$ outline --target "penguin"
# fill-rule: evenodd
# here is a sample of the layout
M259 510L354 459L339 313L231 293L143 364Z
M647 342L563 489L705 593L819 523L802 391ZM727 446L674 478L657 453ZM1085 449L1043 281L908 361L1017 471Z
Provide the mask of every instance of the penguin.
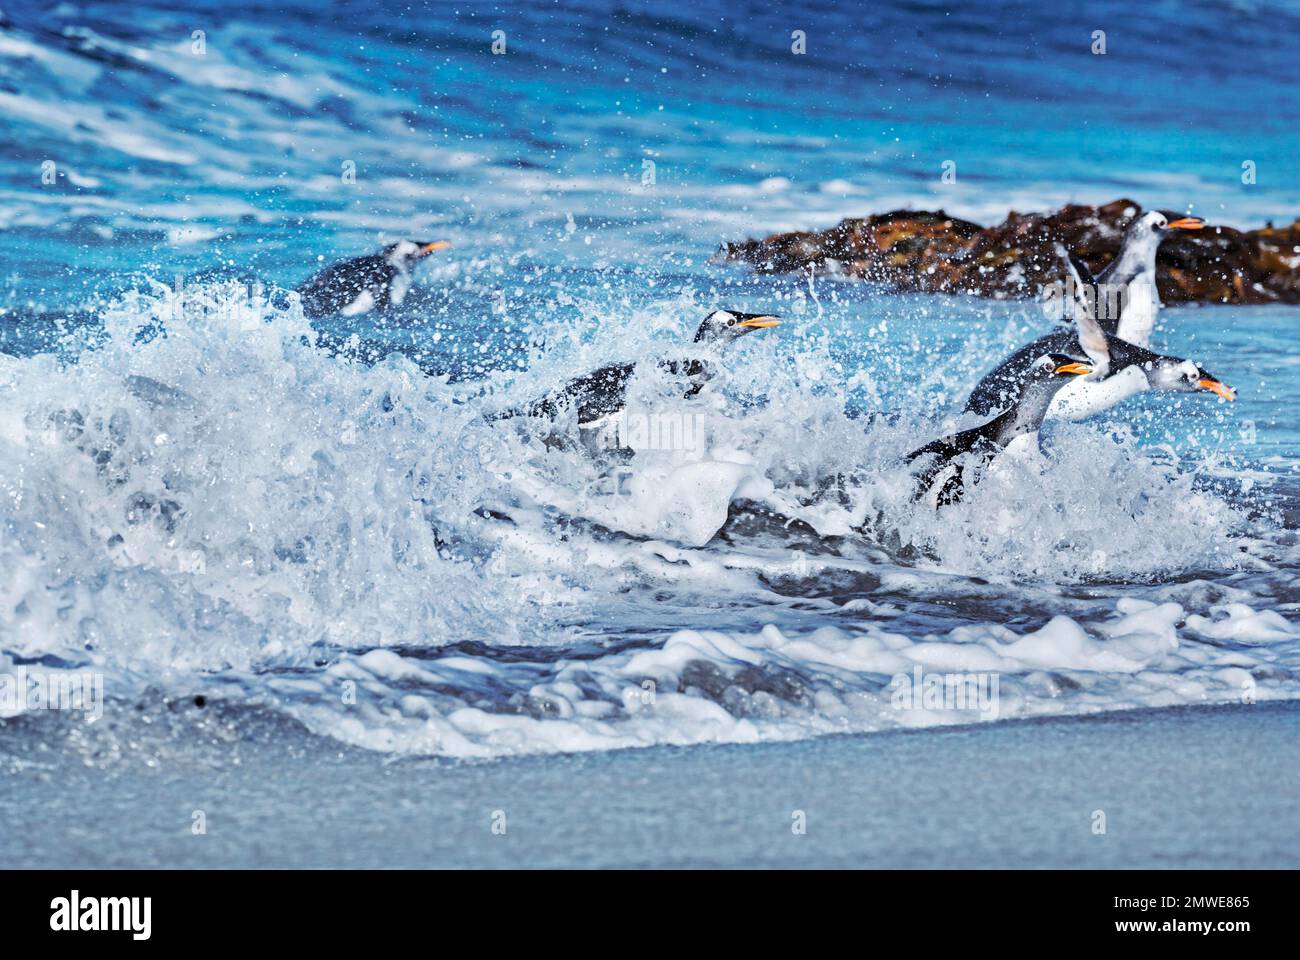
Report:
M1096 295L1098 320L1106 332L1141 347L1148 347L1157 314L1161 305L1156 285L1156 259L1159 246L1175 230L1202 230L1206 223L1199 217L1187 216L1170 221L1166 215L1157 211L1149 211L1133 220L1126 229L1119 252L1092 282Z
M1015 402L1002 413L979 426L940 438L909 453L903 460L910 465L923 460L922 470L917 474L917 486L914 501L927 499L935 509L958 502L964 497L967 467L981 473L1003 452L1020 452L1036 448L1039 429L1055 394L1073 377L1089 375L1094 371L1092 365L1061 353L1049 353L1040 356L1029 364L1021 381Z
M491 420L522 416L543 416L553 420L566 411L574 410L581 432L602 431L624 412L628 387L639 366L636 362L609 365L571 380L556 390L522 407L499 412L490 416ZM714 310L703 319L692 341L701 348L699 355L658 360L658 367L683 380L685 398L693 398L716 373L716 352L746 334L779 325L780 318L770 314L754 314L728 310Z
M1236 392L1196 363L1179 357L1160 355L1107 331L1096 315L1097 301L1090 293L1098 285L1080 259L1058 247L1075 293L1071 306L1076 329L1057 331L1036 339L1010 355L976 385L963 409L984 417L1004 408L1016 395L1031 364L1045 353L1060 353L1091 361L1095 369L1091 376L1068 383L1052 400L1047 416L1078 421L1113 406L1142 391L1181 392L1209 391L1231 402Z
M376 309L383 310L390 305L400 305L410 288L412 270L418 261L432 252L450 246L447 241L423 242L402 240L385 247L380 253L344 260L330 265L297 287L306 316L313 319L335 314L351 317Z

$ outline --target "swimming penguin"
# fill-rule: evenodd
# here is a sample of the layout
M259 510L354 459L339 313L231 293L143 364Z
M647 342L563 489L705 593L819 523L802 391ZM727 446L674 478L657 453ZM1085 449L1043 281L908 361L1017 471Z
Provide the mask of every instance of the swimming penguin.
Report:
M1148 346L1160 304L1156 283L1156 258L1159 245L1175 230L1200 230L1206 225L1201 218L1189 216L1171 220L1158 211L1149 211L1131 222L1126 230L1118 254L1091 283L1096 292L1097 316L1105 332L1142 347Z
M1060 249L1075 292L1072 305L1076 329L1062 330L1040 337L1011 354L977 384L963 409L984 416L1005 408L1018 394L1021 382L1035 359L1049 352L1089 358L1095 372L1087 378L1069 382L1053 399L1048 410L1048 417L1076 420L1084 419L1143 391L1182 392L1208 391L1230 401L1236 398L1232 389L1191 360L1158 354L1106 331L1096 316L1096 302L1087 289L1093 281L1081 259Z
M401 240L386 247L379 253L345 260L332 264L297 287L306 317L317 318L333 314L352 316L402 303L411 285L411 276L414 265L429 253L450 246L447 241L424 242Z
M519 416L545 416L553 419L564 411L575 410L579 428L584 431L600 431L620 415L625 408L627 388L638 368L638 363L622 363L604 367L570 381L557 390L525 406L492 415L493 420ZM779 325L779 318L769 314L753 314L727 310L715 310L704 318L693 339L706 355L753 331ZM695 396L715 373L716 357L697 356L659 360L658 366L689 384L683 395L686 399Z
M936 508L959 501L964 497L966 467L972 467L981 472L1004 451L1036 448L1039 429L1055 394L1074 377L1093 373L1093 365L1059 353L1048 353L1032 361L1026 370L1015 402L1002 413L980 426L941 438L911 452L903 459L910 464L927 458L923 469L918 475L915 500L927 499Z

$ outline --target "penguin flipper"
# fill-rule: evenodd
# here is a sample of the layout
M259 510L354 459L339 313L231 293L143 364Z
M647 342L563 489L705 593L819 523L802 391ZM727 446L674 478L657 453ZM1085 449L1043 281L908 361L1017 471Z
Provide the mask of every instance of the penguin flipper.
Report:
M967 435L973 431L966 431L962 433L942 437L910 452L903 459L906 464L913 464L928 456L931 460L916 475L916 487L912 498L914 502L920 500L933 488L941 473L947 468L953 465L953 460L972 445Z
M1067 254L1068 262L1073 268L1080 282L1090 285L1095 285L1098 281L1084 260L1071 249Z
M1065 260L1066 269L1076 288L1076 294L1073 313L1079 345L1091 362L1099 379L1107 375L1110 365L1109 338L1097 318L1097 299L1100 292L1091 273L1078 257L1071 253Z
M1069 248L1058 242L1055 246L1055 252L1063 263L1067 277L1073 279L1075 295L1074 304L1076 311L1081 301L1079 295L1086 286L1095 292L1097 288L1097 279L1085 261ZM1058 326L1069 327L1074 325L1071 311L1065 310L1054 321Z
M965 486L965 466L970 465L979 472L997 456L999 445L990 438L997 433L1000 422L1006 420L1007 414L1002 414L977 427L935 440L911 453L905 458L909 463L927 454L934 454L933 461L917 476L917 489L912 500L917 501L933 493L935 509L964 499ZM944 471L949 471L949 476L943 477Z
M965 489L963 465L954 463L952 473L947 477L940 488L936 492L934 508L937 509L960 502L964 497Z
M936 456L926 469L917 475L915 490L912 497L914 503L927 499L934 509L960 501L964 494L963 468L962 464L946 457Z

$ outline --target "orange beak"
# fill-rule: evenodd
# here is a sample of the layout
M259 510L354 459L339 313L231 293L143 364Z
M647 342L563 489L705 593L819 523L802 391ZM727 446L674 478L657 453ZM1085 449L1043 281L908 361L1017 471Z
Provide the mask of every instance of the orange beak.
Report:
M420 256L425 256L435 251L449 247L450 243L447 241L436 241L424 245L420 249Z
M1093 368L1088 364L1077 362L1072 362L1056 367L1054 371L1055 374L1066 374L1085 375L1093 372Z
M1167 229L1199 230L1205 228L1205 222L1201 218L1188 216L1172 221L1168 223Z
M739 325L745 327L759 329L773 327L779 325L779 320L772 316L762 316L747 319L740 321Z
M1202 378L1197 381L1197 387L1212 392L1229 401L1235 401L1235 391L1230 387L1219 381L1207 378Z

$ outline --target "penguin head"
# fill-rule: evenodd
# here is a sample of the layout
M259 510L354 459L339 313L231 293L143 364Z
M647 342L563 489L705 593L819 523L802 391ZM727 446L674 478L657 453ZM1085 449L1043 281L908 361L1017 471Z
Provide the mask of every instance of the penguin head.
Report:
M1146 245L1154 243L1156 246L1169 232L1177 230L1198 230L1205 226L1204 220L1198 217L1188 216L1171 220L1160 211L1152 210L1143 214L1132 222L1128 228L1127 234L1130 239Z
M1154 355L1141 365L1153 390L1169 392L1194 392L1202 390L1214 393L1228 401L1236 400L1234 390L1193 361L1174 357Z
M698 329L694 339L695 343L725 344L753 331L779 325L779 318L770 314L752 314L726 310L716 310L706 316Z
M1015 402L1005 413L1012 417L1015 432L1022 433L1038 430L1053 398L1062 387L1074 377L1090 374L1093 370L1091 363L1064 354L1052 353L1041 356L1031 364L1022 383L1019 395ZM1002 418L996 418L988 423L985 427L998 423Z
M1093 371L1093 364L1064 354L1052 353L1039 357L1030 367L1028 381L1032 383L1048 383L1063 385L1072 376L1090 375Z
M448 247L450 243L446 241L423 242L403 239L384 248L384 257L395 267L408 271L413 264L434 251Z

